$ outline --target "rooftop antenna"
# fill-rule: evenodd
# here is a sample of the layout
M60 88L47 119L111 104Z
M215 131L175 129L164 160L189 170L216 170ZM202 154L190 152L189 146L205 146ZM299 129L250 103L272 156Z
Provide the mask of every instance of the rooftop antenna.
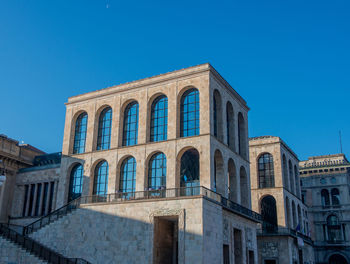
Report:
M339 135L340 145L340 149L341 153L343 153L342 144L342 139L341 132L339 129Z

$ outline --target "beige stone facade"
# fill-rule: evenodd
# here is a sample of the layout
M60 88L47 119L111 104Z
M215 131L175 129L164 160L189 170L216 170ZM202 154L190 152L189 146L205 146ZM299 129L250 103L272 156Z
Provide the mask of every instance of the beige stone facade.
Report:
M14 191L16 183L16 176L19 169L28 167L32 165L33 160L36 155L45 154L41 151L28 144L19 144L19 142L8 137L0 134L0 175L5 178L5 181L0 183L0 222L7 222L10 215L14 197Z
M301 199L298 158L296 155L281 138L272 136L261 136L263 137L251 138L249 142L250 162L252 207L254 211L261 213L263 220L262 230L258 232L258 240L259 262L264 263L314 263L314 256L312 248L312 242L309 237L309 221L307 217L307 208Z

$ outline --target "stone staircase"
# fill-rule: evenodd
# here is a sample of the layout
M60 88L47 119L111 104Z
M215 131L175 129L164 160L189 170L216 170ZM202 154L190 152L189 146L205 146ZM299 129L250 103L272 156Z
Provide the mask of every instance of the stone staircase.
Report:
M41 264L48 263L48 262L41 260L37 257L20 246L14 243L13 242L2 237L0 237L0 264Z

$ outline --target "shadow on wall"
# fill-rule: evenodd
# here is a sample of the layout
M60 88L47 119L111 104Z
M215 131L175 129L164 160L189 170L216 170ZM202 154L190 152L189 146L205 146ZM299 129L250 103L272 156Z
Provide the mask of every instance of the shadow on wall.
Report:
M33 233L30 237L67 257L74 258L83 258L92 263L186 263L199 263L203 262L202 256L203 252L202 245L201 224L196 224L185 229L194 229L198 234L185 231L184 210L156 210L156 213L149 214L145 203L129 204L123 205L118 204L110 205L85 206L76 210L69 214ZM184 246L192 244L189 248Z

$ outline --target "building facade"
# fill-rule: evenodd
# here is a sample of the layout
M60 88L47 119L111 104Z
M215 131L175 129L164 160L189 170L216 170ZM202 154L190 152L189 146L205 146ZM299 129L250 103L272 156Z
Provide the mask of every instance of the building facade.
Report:
M299 161L297 156L287 145L281 138L272 136L263 136L250 139L249 144L250 161L252 206L253 210L261 214L263 221L261 228L258 233L258 241L259 263L267 264L278 263L314 263L312 246L312 242L309 236L309 223L307 215L307 208L301 199L301 193L299 175Z
M309 207L309 215L313 223L311 232L315 243L316 263L350 263L350 164L343 153L335 155L330 155L310 157L308 160L300 162L300 168L302 187L302 198Z
M45 154L42 151L28 144L19 144L19 142L4 135L0 135L0 173L1 177L0 186L0 222L8 222L11 212L13 204L13 201L16 196L14 196L14 190L16 186L16 177L18 170L29 167L33 165L33 161L35 156Z
M257 263L256 228L261 219L259 215L251 210L250 177L248 142L248 106L242 97L208 64L197 66L72 97L66 102L66 115L62 153L59 164L54 163L42 170L38 168L23 169L19 173L16 192L21 201L20 205L12 208L11 224L24 223L28 217L45 216L25 229L26 235L67 257L83 258L92 263ZM61 208L45 217L51 202L53 208ZM39 181L32 183L27 179L42 175ZM42 197L43 189L47 199Z

